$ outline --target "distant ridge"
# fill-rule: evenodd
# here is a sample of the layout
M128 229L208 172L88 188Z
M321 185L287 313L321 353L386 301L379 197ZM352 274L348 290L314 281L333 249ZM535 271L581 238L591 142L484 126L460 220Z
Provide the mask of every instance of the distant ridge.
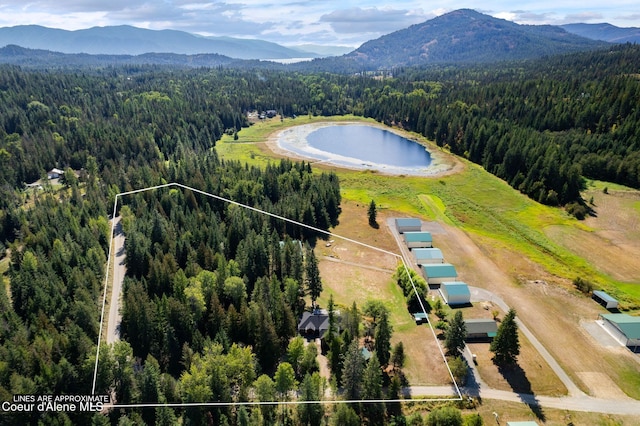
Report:
M433 19L367 42L345 57L363 66L374 67L388 67L442 63L483 63L508 60L530 59L550 55L593 49L606 46L604 42L592 40L569 33L559 27L546 25L538 26L520 25L513 22L495 18L469 9L461 9L440 16Z
M108 55L70 54L39 49L28 49L13 44L0 48L0 63L36 68L100 67L115 65L166 65L184 67L206 67L227 66L248 61L239 60L216 54L209 54L187 55L168 53L148 53L141 55Z
M285 47L275 43L259 40L224 37L201 37L186 32L173 30L149 30L126 25L120 26L97 27L73 31L49 28L35 25L17 26L0 28L0 46L16 45L27 48L67 53L103 54L112 55L139 55L148 53L201 54L217 54L240 59L284 59L304 57L312 58L320 55Z
M640 43L640 28L634 27L624 28L605 23L590 24L580 23L571 24L561 25L561 27L570 33L595 40L600 40L615 43Z

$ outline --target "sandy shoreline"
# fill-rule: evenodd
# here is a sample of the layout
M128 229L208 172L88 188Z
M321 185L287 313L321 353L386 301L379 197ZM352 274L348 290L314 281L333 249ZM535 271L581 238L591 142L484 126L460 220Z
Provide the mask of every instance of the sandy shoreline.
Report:
M308 145L307 136L312 132L323 127L342 125L367 125L381 128L395 133L403 137L408 137L399 131L385 126L355 121L347 122L334 122L328 121L294 126L272 133L268 138L266 144L271 151L279 156L290 158L308 160L315 164L324 164L335 167L356 170L370 170L389 175L440 176L455 173L461 169L462 165L451 156L428 147L432 162L428 167L399 167L367 162L357 159L321 151Z

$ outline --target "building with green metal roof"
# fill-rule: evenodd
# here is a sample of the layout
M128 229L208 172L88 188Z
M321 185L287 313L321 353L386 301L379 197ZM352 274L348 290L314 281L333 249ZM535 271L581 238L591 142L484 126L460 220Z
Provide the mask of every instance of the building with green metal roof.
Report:
M409 231L403 233L404 241L408 248L427 248L432 247L433 240L432 239L432 233L424 231Z
M465 319L466 333L466 339L471 340L492 340L497 334L497 325L496 321L492 319L481 318L479 319Z
M629 347L640 347L640 317L630 315L621 313L610 313L608 314L599 314L603 321L603 324L612 335L625 345Z
M414 218L396 218L395 221L396 228L399 233L412 232L416 232L421 231L422 223L420 219Z
M412 250L412 252L418 265L434 263L444 263L443 253L440 249L436 248L416 248Z
M441 263L437 264L426 264L422 265L422 269L425 276L427 280L428 284L441 284L442 282L455 280L457 277L457 273L454 265L447 263Z
M470 303L470 291L467 284L463 282L455 281L451 281L449 282L443 282L441 285L439 290L445 303L451 306L454 305L464 305Z

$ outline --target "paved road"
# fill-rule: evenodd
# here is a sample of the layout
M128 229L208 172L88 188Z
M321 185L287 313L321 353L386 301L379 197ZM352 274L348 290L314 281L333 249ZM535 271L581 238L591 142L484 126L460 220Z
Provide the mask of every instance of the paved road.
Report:
M106 340L108 344L114 343L120 339L120 332L119 328L121 321L120 307L121 303L121 293L122 285L125 275L126 270L125 263L125 237L122 228L120 217L115 217L115 222L113 239L114 267L112 278L112 288L110 300Z

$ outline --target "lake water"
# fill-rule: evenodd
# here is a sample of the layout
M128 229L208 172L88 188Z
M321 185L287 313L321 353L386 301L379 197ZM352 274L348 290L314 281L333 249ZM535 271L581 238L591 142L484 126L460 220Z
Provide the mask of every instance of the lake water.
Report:
M310 133L307 137L307 141L310 147L336 155L357 159L364 163L382 164L394 167L425 167L431 164L431 156L424 146L386 130L371 126L361 125L336 125L318 129Z
M323 124L295 126L282 132L278 140L279 147L303 156L326 162L353 168L370 169L399 174L424 174L433 162L431 156L424 146L380 127L360 124Z

